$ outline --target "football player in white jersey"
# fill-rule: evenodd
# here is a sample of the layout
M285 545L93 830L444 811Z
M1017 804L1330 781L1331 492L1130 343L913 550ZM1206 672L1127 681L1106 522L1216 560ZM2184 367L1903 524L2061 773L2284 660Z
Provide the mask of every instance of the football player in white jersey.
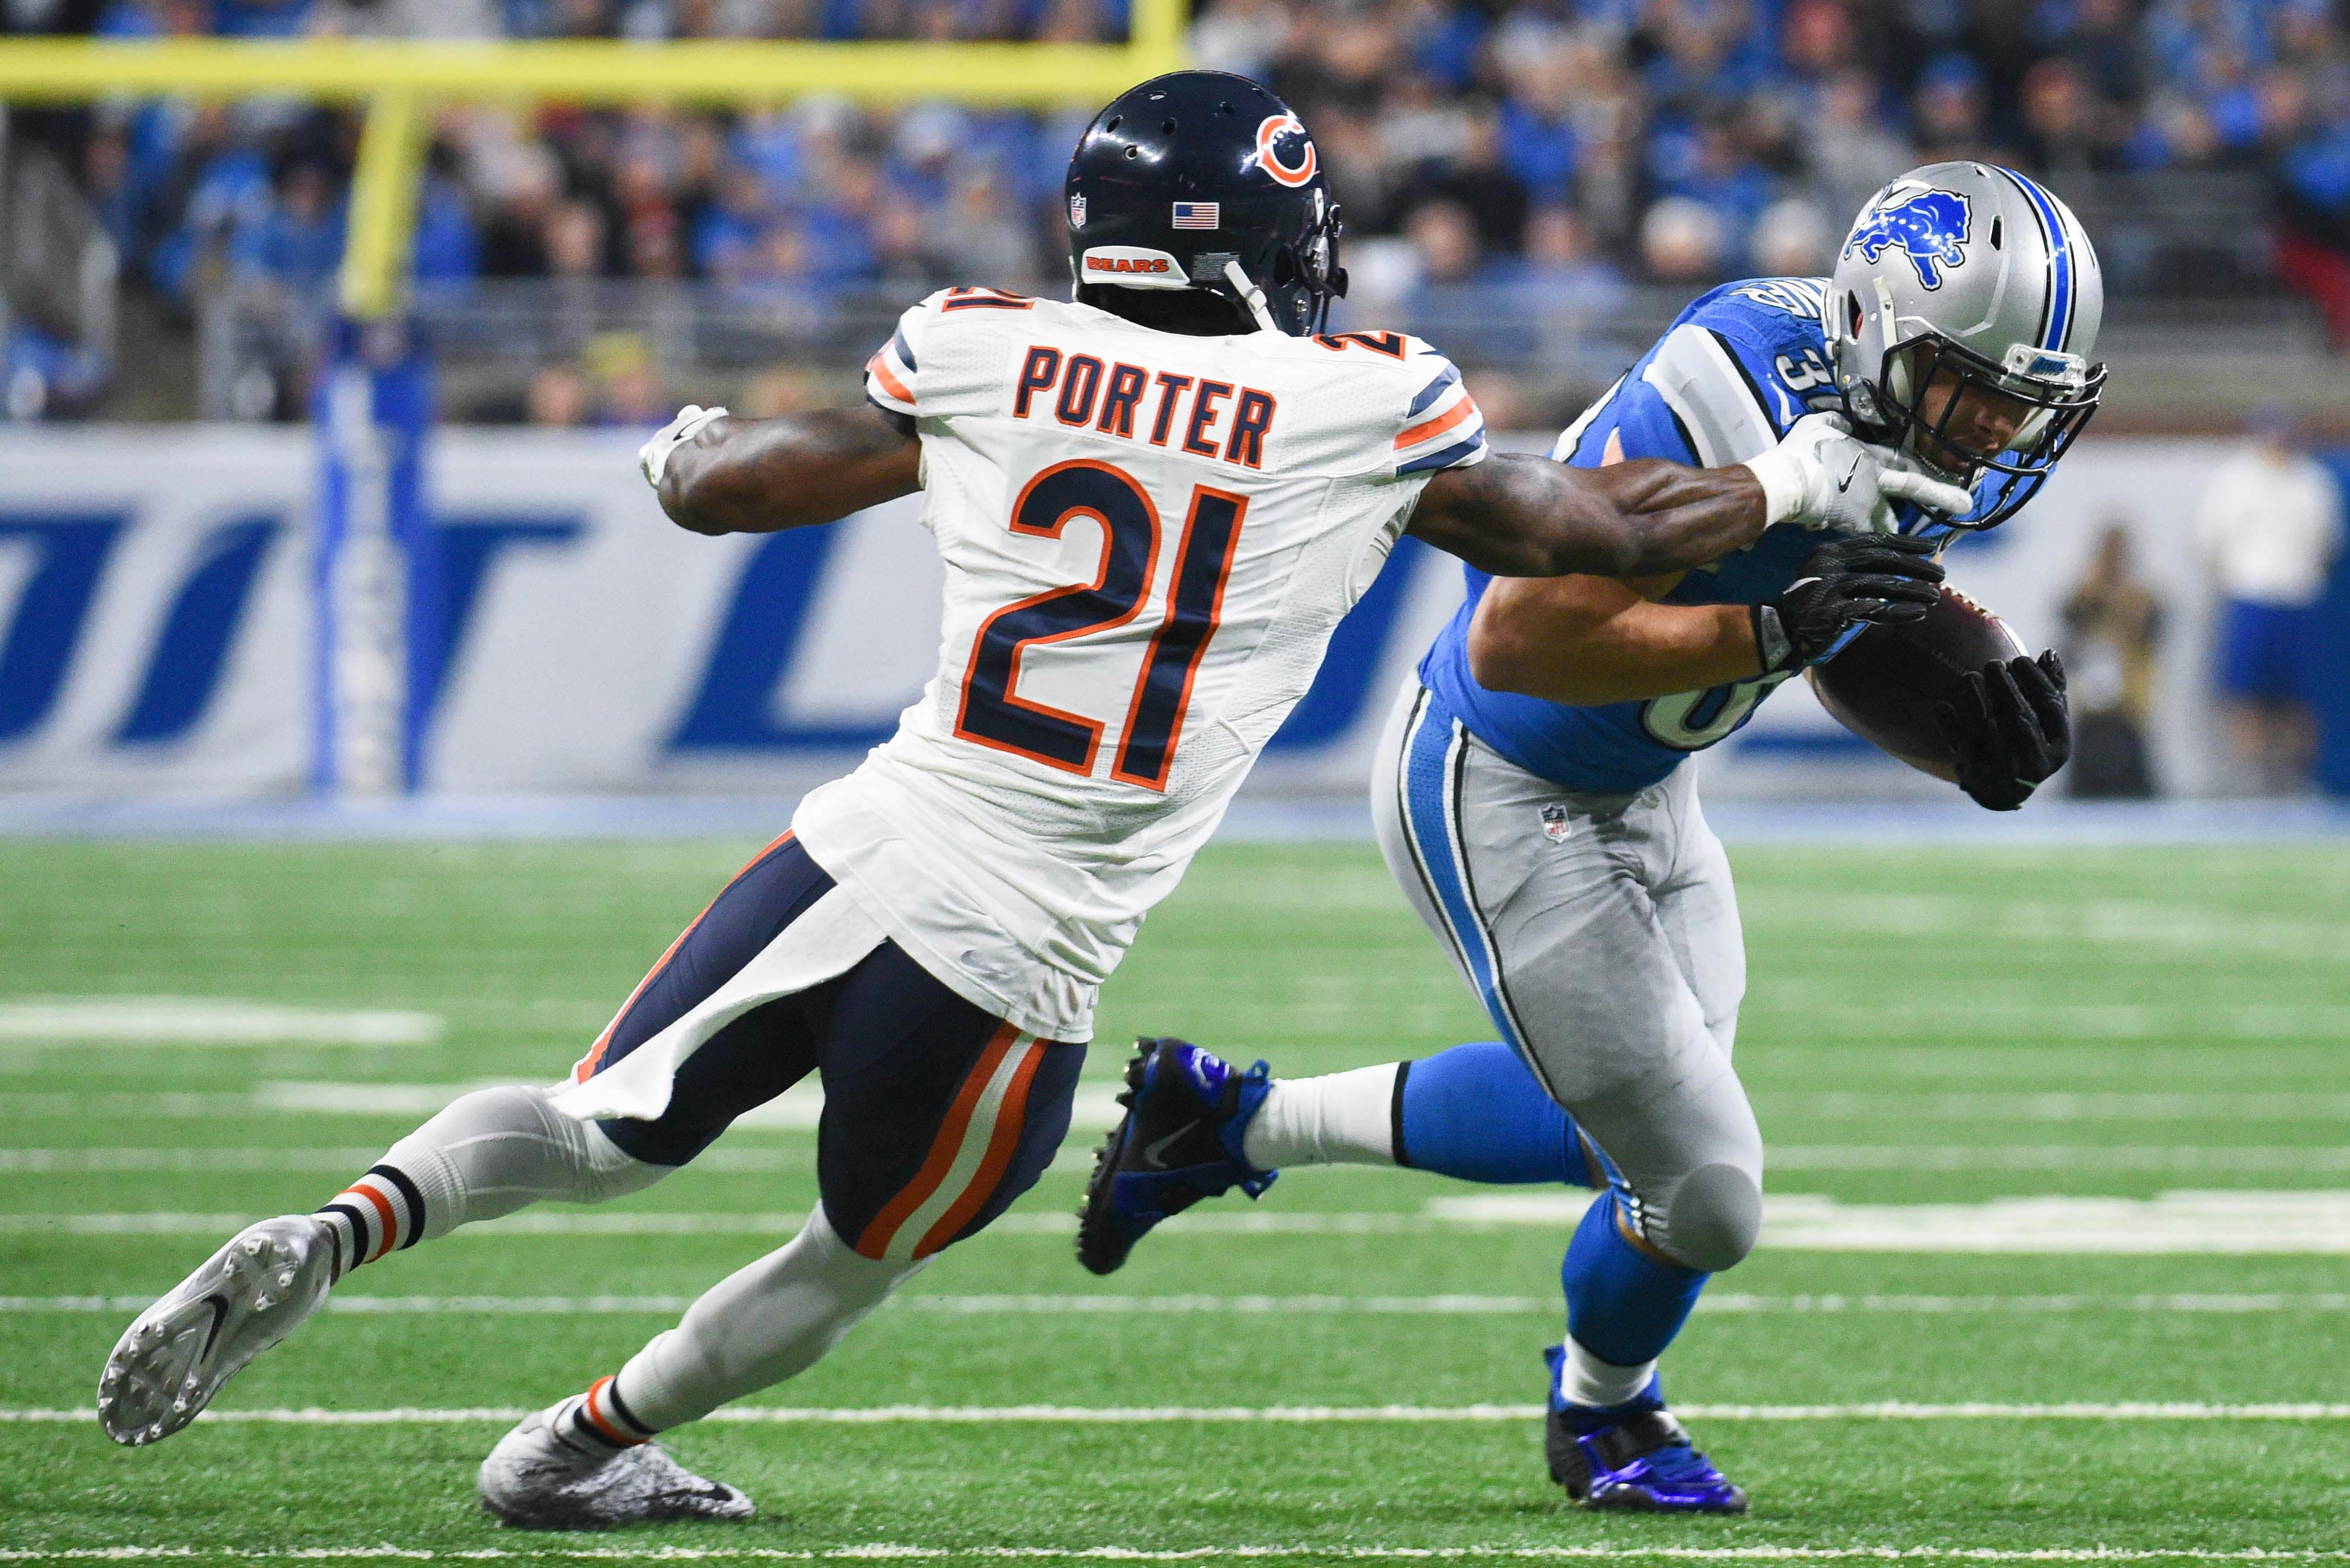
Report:
M691 1159L736 1117L816 1071L827 1089L817 1151L820 1202L790 1244L721 1282L616 1372L514 1428L482 1466L482 1501L509 1524L558 1528L749 1514L741 1493L688 1473L650 1439L806 1368L940 1250L983 1228L1041 1175L1064 1138L1097 989L1217 822L1254 757L1309 686L1334 628L1407 530L1495 574L1645 576L1716 557L1783 522L1868 531L1904 499L1957 508L1966 496L1817 420L1745 465L1711 472L1656 462L1591 471L1488 453L1478 409L1442 355L1397 332L1319 333L1339 272L1336 216L1305 130L1277 99L1240 77L1187 71L1143 84L1105 108L1080 140L1067 183L1074 301L953 287L910 308L868 367L866 407L761 422L691 407L645 447L644 472L675 522L707 535L817 524L915 491L947 566L940 666L896 734L850 775L817 790L648 974L562 1085L470 1094L424 1125L322 1210L250 1227L131 1325L105 1367L98 1404L108 1433L134 1445L178 1431L235 1371L307 1317L349 1269L542 1199L588 1202L640 1189ZM1932 567L1890 549L1908 592Z

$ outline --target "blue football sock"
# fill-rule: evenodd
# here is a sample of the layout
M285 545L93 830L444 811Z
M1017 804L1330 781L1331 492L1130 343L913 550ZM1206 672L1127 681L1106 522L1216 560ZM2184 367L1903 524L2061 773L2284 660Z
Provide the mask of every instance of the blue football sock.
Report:
M1662 1261L1627 1239L1619 1221L1623 1199L1612 1190L1592 1203L1574 1234L1562 1266L1562 1282L1566 1296L1569 1334L1596 1357L1618 1366L1631 1367L1657 1359L1680 1330L1710 1274Z
M1401 1064L1397 1088L1396 1155L1399 1164L1466 1179L1492 1184L1557 1183L1594 1185L1575 1126L1509 1046L1491 1042L1460 1045L1427 1058Z

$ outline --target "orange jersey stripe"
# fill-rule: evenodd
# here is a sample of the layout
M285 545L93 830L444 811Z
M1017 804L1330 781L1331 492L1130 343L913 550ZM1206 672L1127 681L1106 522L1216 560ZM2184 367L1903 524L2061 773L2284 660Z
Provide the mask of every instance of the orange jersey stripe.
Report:
M1002 1024L962 1084L926 1158L914 1179L896 1194L863 1231L854 1246L858 1254L874 1259L882 1258L899 1226L927 1200L951 1168L980 1097L1019 1031L1008 1022Z
M1477 413L1477 408L1472 400L1464 395L1450 411L1403 431L1395 441L1394 447L1400 450L1448 431Z
M660 975L685 940L691 936L716 901L715 896L670 945L653 967L648 971L593 1044L589 1052L574 1065L572 1081L583 1083L592 1076L608 1048L618 1024L653 980ZM721 891L720 897L748 871L791 839L794 836L788 828L743 865Z
M910 404L916 401L914 395L893 373L883 353L876 353L868 362L867 369L889 396Z
M969 1222L991 1196L1010 1162L1024 1127L1027 1093L1046 1045L1043 1041L1032 1042L1006 1089L987 1152L962 1193L914 1247L914 1257L922 1258L942 1248Z

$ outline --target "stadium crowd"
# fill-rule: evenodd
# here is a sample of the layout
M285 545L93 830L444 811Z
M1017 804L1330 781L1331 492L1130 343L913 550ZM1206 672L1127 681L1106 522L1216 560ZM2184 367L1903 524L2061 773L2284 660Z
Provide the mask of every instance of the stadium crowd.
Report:
M1465 288L1484 305L1455 314L1454 339L1538 316L1604 317L1627 281L1695 283L1734 274L1817 270L1864 198L1889 173L1925 158L1984 155L2075 182L2087 171L2237 168L2268 180L2274 274L2323 303L2338 339L2350 341L2350 47L2326 0L1218 0L1196 7L1195 58L1266 80L1312 125L1347 214L1360 312L1409 317ZM822 99L761 114L452 107L440 119L417 239L417 275L426 291L510 277L702 278L723 298L823 309L847 294L901 298L947 280L1045 284L1059 275L1056 194L1079 117L983 113L935 103L881 117ZM350 115L257 100L227 107L151 100L48 118L135 282L185 310L218 278L297 299L318 296L338 259L356 126ZM18 26L129 36L199 33L1116 39L1127 26L1118 0L20 0L7 9ZM1492 290L1513 291L1525 309L1491 309Z

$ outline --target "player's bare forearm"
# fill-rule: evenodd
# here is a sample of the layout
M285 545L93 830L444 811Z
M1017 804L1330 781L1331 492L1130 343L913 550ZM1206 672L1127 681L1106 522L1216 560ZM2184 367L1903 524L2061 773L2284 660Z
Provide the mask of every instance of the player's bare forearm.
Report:
M1736 549L1760 535L1767 522L1764 491L1752 472L1742 466L1701 471L1658 461L1627 462L1602 469L1575 469L1544 457L1498 453L1471 467L1442 471L1430 480L1413 515L1409 533L1489 572L1501 576L1553 576L1574 573L1620 578L1654 576L1693 567Z
M1488 587L1471 622L1467 646L1472 676L1484 687L1575 706L1638 701L1726 684L1760 675L1762 664L1748 607L1736 605L1668 605L1650 602L1649 595L1666 592L1676 577L1635 586L1593 576L1573 576L1551 578L1499 578Z
M920 489L920 442L878 409L868 405L756 420L723 416L703 426L669 455L656 491L664 512L682 528L706 535L771 532L829 522Z

